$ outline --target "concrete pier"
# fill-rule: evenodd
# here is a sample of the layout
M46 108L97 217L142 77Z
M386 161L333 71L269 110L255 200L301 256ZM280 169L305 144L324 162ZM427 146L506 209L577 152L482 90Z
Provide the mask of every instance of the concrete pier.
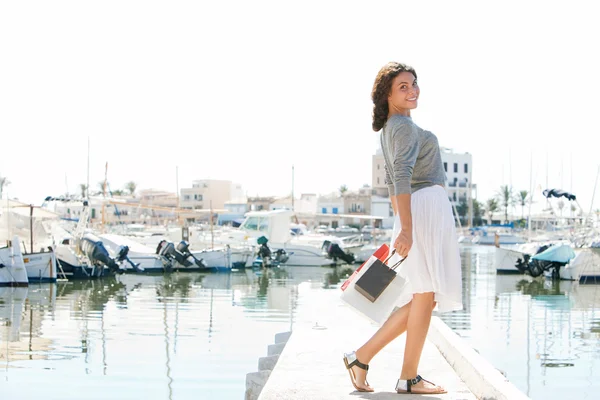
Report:
M326 399L330 400L353 399L399 399L394 389L402 366L405 334L393 342L371 361L368 379L376 393L358 393L353 387L342 359L343 353L354 350L370 337L378 328L334 297L333 303L319 310L319 324L311 326L307 324L295 327L276 364L269 374L266 384L261 390L258 400L307 400ZM402 399L413 399L468 400L482 399L491 400L520 400L529 399L520 392L486 361L471 349L438 318L434 317L429 337L425 345L418 374L446 388L449 393L442 395L403 395ZM451 357L452 366L443 356ZM444 351L443 355L438 347L438 343Z

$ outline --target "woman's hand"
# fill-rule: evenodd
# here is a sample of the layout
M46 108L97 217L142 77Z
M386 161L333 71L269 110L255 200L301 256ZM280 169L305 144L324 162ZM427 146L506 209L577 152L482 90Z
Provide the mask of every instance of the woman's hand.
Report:
M397 237L394 243L394 247L399 255L403 258L407 256L411 248L413 243L412 232L404 230L401 230L400 234Z

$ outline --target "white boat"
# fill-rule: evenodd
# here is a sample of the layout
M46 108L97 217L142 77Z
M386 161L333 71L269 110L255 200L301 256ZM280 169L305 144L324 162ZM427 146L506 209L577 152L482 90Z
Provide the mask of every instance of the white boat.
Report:
M573 280L578 281L581 283L600 283L600 249L596 248L585 248L576 251L576 256L564 267L559 270L560 279L565 280Z
M221 270L226 270L234 268L245 268L246 266L250 266L253 253L253 250L248 248L245 249L241 248L232 248L226 245L227 246L190 252L197 258L202 260L206 264L207 268Z
M534 255L543 248L546 248L551 245L556 244L565 244L568 242L559 241L555 242L530 242L509 246L500 246L495 249L495 260L494 264L496 268L497 273L506 274L522 274L522 272L516 267L517 263L522 262Z
M475 235L472 240L472 244L485 245L494 245L497 243L500 245L521 244L526 242L526 239L520 236L511 233L499 232L489 232L479 235Z
M344 253L341 257L347 256L350 252L359 250L363 244L352 245L349 249L339 237L315 234L292 236L290 232L290 220L293 214L290 210L275 210L273 211L256 211L247 213L243 222L237 230L230 230L223 233L219 238L222 243L235 244L256 245L256 240L263 235L269 239L269 247L275 251L279 249L285 250L289 258L285 265L294 266L326 266L345 263L343 259L332 254L332 245Z
M14 236L10 246L2 247L0 249L0 286L12 286L16 287L23 286L28 286L29 282L20 247L20 241L18 236Z
M139 268L149 272L161 272L165 270L165 266L163 260L157 255L156 250L123 236L114 234L101 234L97 236L102 242L112 257L116 257L123 246L127 246L129 250L127 254L128 258L135 264L139 264ZM125 271L134 271L133 267L127 263L123 263L122 265Z
M29 253L23 255L23 259L29 282L57 282L57 262L55 252L51 250L47 252Z

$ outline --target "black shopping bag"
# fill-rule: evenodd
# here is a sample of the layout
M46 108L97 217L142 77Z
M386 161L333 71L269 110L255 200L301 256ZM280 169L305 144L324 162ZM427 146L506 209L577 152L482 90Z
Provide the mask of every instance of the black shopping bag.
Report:
M398 262L391 268L387 265L387 261L392 257L395 252L395 248L388 258L384 261L376 259L360 278L355 283L355 289L365 297L372 302L375 302L377 299L396 277L395 269L406 259L404 258Z

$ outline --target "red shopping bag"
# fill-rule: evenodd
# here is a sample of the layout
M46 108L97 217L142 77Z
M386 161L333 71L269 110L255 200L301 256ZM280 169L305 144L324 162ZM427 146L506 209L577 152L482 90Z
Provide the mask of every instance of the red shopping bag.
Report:
M384 243L373 253L373 256L382 261L384 261L388 257L389 251L389 246ZM344 291L353 280L368 260L360 266L354 272L344 283L341 287L341 290Z

